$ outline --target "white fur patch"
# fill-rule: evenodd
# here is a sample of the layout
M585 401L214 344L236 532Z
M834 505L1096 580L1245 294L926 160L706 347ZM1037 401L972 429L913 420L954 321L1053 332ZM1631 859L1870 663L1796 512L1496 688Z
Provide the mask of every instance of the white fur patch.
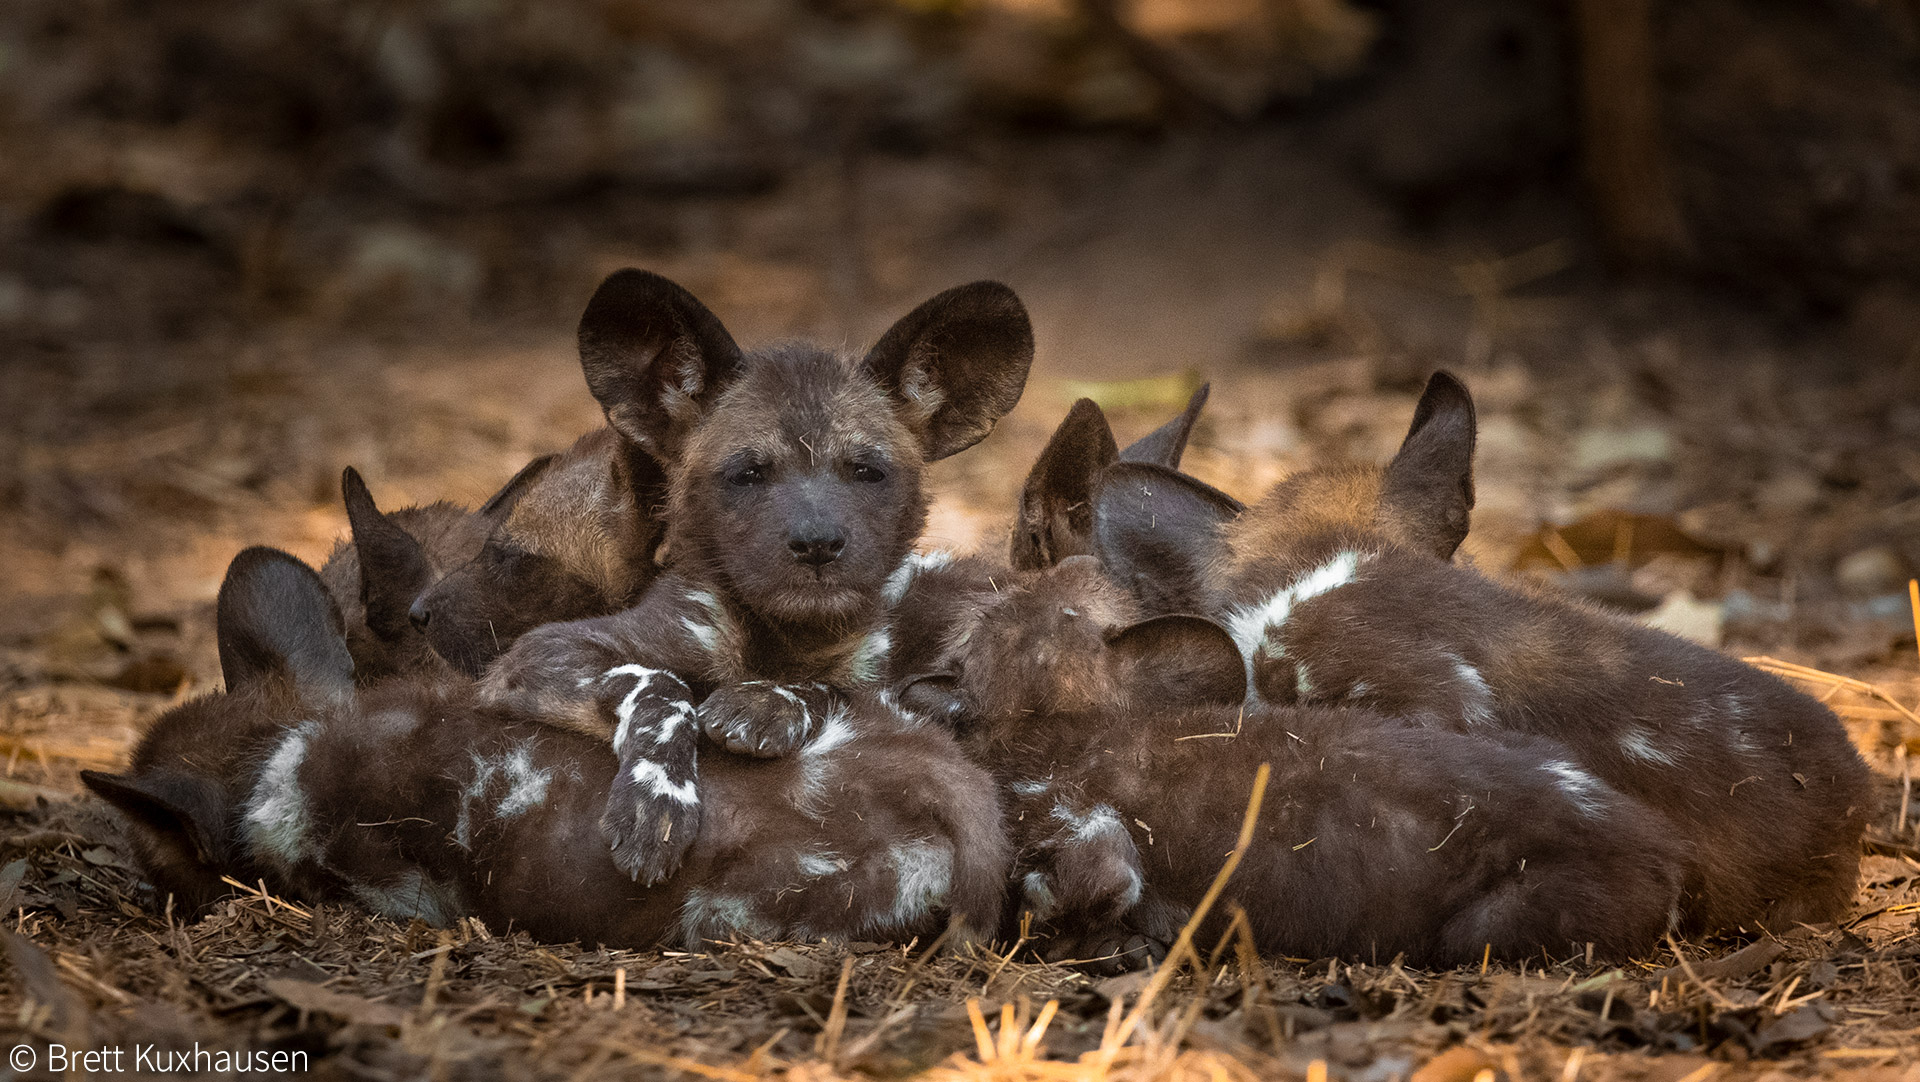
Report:
M915 840L889 847L889 853L896 875L896 894L891 916L896 925L903 926L918 922L944 901L951 885L953 855L949 847L924 840Z
M1540 764L1540 768L1556 778L1559 786L1573 804L1586 816L1595 817L1603 814L1606 809L1606 788L1592 775L1568 762L1560 760L1550 760Z
M1049 918L1055 910L1056 901L1049 877L1043 873L1037 871L1027 873L1022 881L1023 895L1026 906L1033 914L1035 918L1043 920Z
M1655 745L1649 735L1643 731L1633 730L1621 738L1620 745L1624 754L1631 758L1644 762L1670 767L1677 765L1677 759L1671 754Z
M1030 797L1042 795L1051 788L1051 780L1022 780L1011 783L1010 790L1017 795Z
M722 638L731 639L731 618L724 604L712 592L701 590L691 590L685 595L686 600L705 609L708 621L702 622L690 616L682 618L682 626L701 649L710 654L720 653Z
M1464 720L1471 724L1492 724L1495 719L1492 709L1493 697L1492 690L1480 670L1462 658L1454 655L1453 662L1454 672L1465 693L1463 708Z
M726 938L736 933L760 939L781 938L773 924L758 913L750 899L744 896L721 893L696 888L689 891L681 913L682 934L685 947L696 948L704 940Z
M508 791L495 808L496 818L511 819L544 804L553 775L552 769L536 769L532 763L532 746L524 743L517 746L499 761L501 770L509 785Z
M827 782L831 769L830 759L841 749L853 741L858 732L850 722L844 706L837 705L828 712L815 737L800 749L798 771L788 799L795 808L811 814L825 794Z
M670 799L684 806L698 805L697 784L691 780L676 784L672 782L661 765L652 761L643 759L635 762L630 769L630 777L637 784L646 786L653 797L664 799Z
M1237 608L1227 614L1226 626L1248 665L1248 697L1257 699L1252 670L1252 659L1263 646L1270 656L1282 656L1283 651L1279 643L1273 641L1273 633L1285 624L1296 606L1354 581L1359 567L1368 557L1354 551L1343 551L1276 592L1263 602Z
M473 770L472 778L461 793L461 801L455 823L454 842L463 849L470 849L472 844L472 819L474 807L483 802L496 779L504 781L507 790L494 807L493 815L500 819L514 818L544 804L554 773L552 769L536 769L532 762L532 744L522 743L503 755L489 758L470 753Z
M697 622L692 617L684 617L681 624L700 648L710 654L716 653L719 641L719 631L715 627Z
M290 866L307 858L310 820L307 798L298 778L311 738L319 729L318 722L306 721L295 727L283 737L257 778L246 808L245 823L248 837L253 847Z
M856 648L848 663L849 676L853 683L869 683L878 679L891 650L891 639L889 630L883 627L868 634Z
M800 854L797 860L798 867L804 875L815 878L828 876L847 870L849 863L838 854L831 851L819 850Z
M837 706L828 713L817 734L802 750L804 756L822 756L833 752L853 740L857 734L843 706Z
M889 607L899 604L910 589L913 581L922 572L944 568L952 564L953 554L947 550L934 550L924 553L910 552L883 585L882 596L884 603Z
M1075 813L1065 802L1057 802L1051 812L1054 818L1066 824L1071 831L1071 840L1075 842L1091 841L1104 835L1115 834L1126 835L1126 830L1116 811L1108 805L1100 804L1084 814Z

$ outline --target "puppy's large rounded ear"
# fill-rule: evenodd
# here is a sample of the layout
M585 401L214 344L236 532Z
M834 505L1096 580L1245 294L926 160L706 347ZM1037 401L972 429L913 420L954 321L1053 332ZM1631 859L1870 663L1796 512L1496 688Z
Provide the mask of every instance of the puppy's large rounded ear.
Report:
M416 538L378 509L365 483L355 468L347 467L342 476L343 497L360 572L360 596L368 629L381 639L392 641L409 631L408 611L418 594L431 584L433 574L427 555Z
M1119 452L1118 457L1124 461L1156 464L1177 470L1200 414L1210 395L1210 384L1203 384L1192 394L1183 412Z
M1130 592L1148 613L1205 612L1210 591L1209 569L1222 548L1221 528L1245 510L1239 501L1203 483L1165 467L1143 463L1118 462L1102 473L1095 494L1093 552L1112 580Z
M862 362L867 371L913 412L926 437L926 460L943 459L978 442L1019 402L1034 354L1034 338L1026 309L1013 290L998 282L982 281L950 289L921 304L887 331Z
M609 276L597 289L581 319L578 334L581 363L589 387L615 429L662 462L672 462L685 435L723 387L740 372L742 352L719 320L688 291L658 274L626 268Z
M1065 558L1090 552L1093 523L1093 490L1100 471L1116 460L1119 452L1106 417L1091 398L1076 401L1036 461L1024 483L1010 547L1010 560L1015 570L1035 570L1051 566Z
M1119 686L1125 689L1132 706L1231 705L1244 702L1247 686L1245 662L1229 633L1216 623L1198 616L1175 614L1150 619L1113 633L1108 639L1109 659Z
M318 703L342 700L352 696L353 664L344 636L343 617L316 572L290 554L261 545L244 550L231 562L216 602L218 653L228 691L236 691L274 677L289 678L301 699Z
M1415 545L1448 560L1468 534L1475 497L1472 472L1477 426L1474 404L1464 383L1446 371L1434 372L1417 406L1407 437L1385 473L1381 499L1382 507Z
M88 789L114 806L135 826L150 832L156 842L169 843L180 861L212 864L222 856L217 840L222 822L219 788L211 778L172 773L137 776L83 770L79 776Z
M80 772L85 786L113 806L126 820L130 834L145 843L138 848L142 870L162 897L171 892L189 916L225 893L220 876L231 869L231 847L226 834L232 811L218 781L208 776L165 771L124 776L89 770Z
M929 673L914 677L905 682L899 691L898 700L903 709L913 714L939 723L950 729L960 729L972 714L957 677L949 673Z

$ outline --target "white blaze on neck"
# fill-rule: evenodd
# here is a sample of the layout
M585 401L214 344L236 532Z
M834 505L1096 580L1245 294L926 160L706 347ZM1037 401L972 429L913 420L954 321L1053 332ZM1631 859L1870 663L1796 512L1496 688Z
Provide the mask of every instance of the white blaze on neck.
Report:
M245 820L248 835L254 846L287 865L298 863L307 856L310 821L307 798L298 778L311 739L319 727L317 722L307 721L295 727L283 737L257 778L247 805Z
M952 552L947 550L932 550L924 553L916 552L909 553L884 584L882 595L884 603L889 607L899 604L905 597L915 579L921 572L941 569L950 565L954 558Z
M686 600L705 610L707 621L703 622L692 616L683 617L681 621L682 626L702 650L711 655L720 654L722 638L732 640L731 618L725 606L716 595L708 590L689 590L685 596Z
M1282 650L1272 634L1285 624L1296 606L1354 581L1360 566L1368 557L1357 551L1341 551L1322 564L1275 592L1263 602L1234 609L1226 615L1226 628L1240 650L1247 667L1248 699L1257 700L1252 659L1264 645L1271 656L1281 656Z
M861 684L873 682L879 678L891 649L890 631L884 626L866 635L854 651L848 663L848 673L852 682Z

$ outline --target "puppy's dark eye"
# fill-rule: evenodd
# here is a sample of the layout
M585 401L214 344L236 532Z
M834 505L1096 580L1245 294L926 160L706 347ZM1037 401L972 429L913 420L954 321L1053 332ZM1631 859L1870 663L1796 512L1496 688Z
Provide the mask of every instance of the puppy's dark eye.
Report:
M745 487L759 485L766 481L768 471L765 466L758 464L748 464L736 468L727 475L729 483L736 486Z
M854 480L864 483L873 484L883 482L887 476L884 470L870 464L856 462L851 471Z

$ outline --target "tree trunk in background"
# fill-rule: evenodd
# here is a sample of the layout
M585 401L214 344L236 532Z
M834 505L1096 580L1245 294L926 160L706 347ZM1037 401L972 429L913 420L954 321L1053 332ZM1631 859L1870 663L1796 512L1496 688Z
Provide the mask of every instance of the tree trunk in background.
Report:
M1669 265L1684 259L1691 247L1668 170L1661 129L1652 17L1654 0L1571 0L1578 43L1583 167L1602 236L1615 260L1634 267Z

